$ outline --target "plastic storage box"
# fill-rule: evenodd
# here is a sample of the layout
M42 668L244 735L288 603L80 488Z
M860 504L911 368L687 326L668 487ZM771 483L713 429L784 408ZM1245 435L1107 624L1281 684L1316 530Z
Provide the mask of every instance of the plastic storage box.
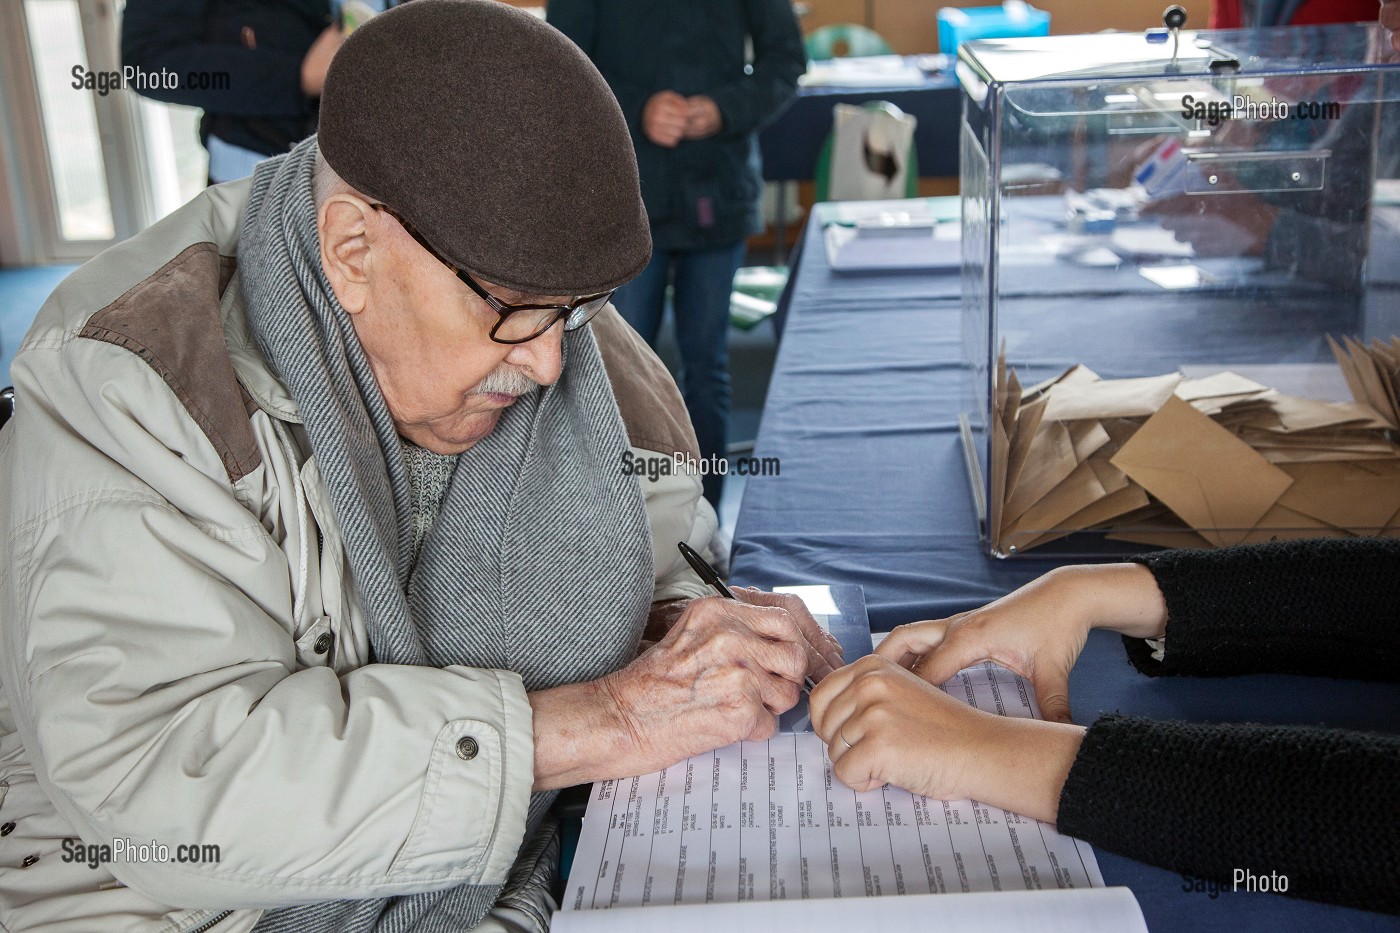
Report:
M940 52L950 56L956 54L959 45L965 42L981 39L1048 35L1051 14L1022 3L1010 3L1002 6L959 8L946 7L939 10L937 15Z
M1400 533L1400 339L1400 236L1400 61L1379 26L1357 25L1182 34L1179 51L1129 34L982 40L960 47L957 68L964 91L961 148L964 354L968 375L962 432L983 540L992 555L1108 555L1153 546L1215 546L1296 536Z

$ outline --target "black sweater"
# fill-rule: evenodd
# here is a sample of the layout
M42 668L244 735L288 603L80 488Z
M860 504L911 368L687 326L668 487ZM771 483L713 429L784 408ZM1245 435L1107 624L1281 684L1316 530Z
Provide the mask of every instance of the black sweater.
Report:
M1230 880L1234 868L1288 875L1289 895L1400 914L1400 736L1306 726L1221 725L1155 721L1107 714L1089 728L1061 795L1057 820L1060 830L1108 850L1199 878ZM1400 581L1400 539L1366 538L1281 542L1208 551L1170 551L1139 559L1152 571L1165 598L1169 616L1163 660L1155 662L1145 641L1124 638L1131 660L1143 673L1212 676L1249 673L1284 673L1400 680L1396 586ZM1355 818L1339 816L1341 806Z
M789 0L727 0L723 2L687 0L547 0L547 20L587 52L615 93L633 136L643 197L657 250L697 250L733 246L761 228L758 206L762 189L757 132L795 96L797 80L807 66L802 40ZM715 101L723 120L720 132L706 139L683 141L673 149L652 144L641 128L644 106L653 94L665 88L687 96L705 94ZM753 61L746 65L746 44L752 44Z
M202 108L201 141L213 133L226 142L268 155L280 154L315 131L318 100L306 97L301 88L301 63L314 40L331 23L330 0L128 0L123 16L121 41L123 64L155 73L164 68L176 74L178 87L141 90L154 99Z

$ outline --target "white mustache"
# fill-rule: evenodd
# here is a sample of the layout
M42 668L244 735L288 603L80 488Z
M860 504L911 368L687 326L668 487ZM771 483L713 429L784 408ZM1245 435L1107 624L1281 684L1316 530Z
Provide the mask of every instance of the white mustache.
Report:
M485 377L473 391L479 394L502 394L518 397L533 391L539 387L539 383L527 377L508 364L502 364Z

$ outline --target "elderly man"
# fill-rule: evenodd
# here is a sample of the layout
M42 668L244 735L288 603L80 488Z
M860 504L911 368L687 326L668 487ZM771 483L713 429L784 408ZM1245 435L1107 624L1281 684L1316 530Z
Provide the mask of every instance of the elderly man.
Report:
M773 732L774 714L794 704L804 673L821 677L840 656L799 606L753 591L740 603L708 598L674 557L679 538L703 548L715 524L693 475L641 481L624 459L694 450L679 393L654 356L607 304L609 293L647 265L650 246L626 124L606 84L579 50L546 24L493 0L418 0L375 19L348 39L327 78L318 136L260 167L252 180L209 190L165 221L76 271L46 304L13 365L20 408L0 438L0 613L4 634L0 671L0 924L8 931L426 931L543 928L558 855L550 804L561 786L657 769L698 751ZM649 614L660 642L636 653Z

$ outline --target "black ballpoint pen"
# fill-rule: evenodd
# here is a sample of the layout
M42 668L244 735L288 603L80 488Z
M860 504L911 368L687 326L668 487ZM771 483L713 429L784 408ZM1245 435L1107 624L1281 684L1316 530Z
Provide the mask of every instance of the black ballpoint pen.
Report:
M718 594L726 599L737 600L737 598L720 577L716 570L697 552L685 542L681 540L678 544L678 548L686 560L703 582L715 589ZM809 676L804 676L803 689L810 694L811 690L816 687L816 682Z

